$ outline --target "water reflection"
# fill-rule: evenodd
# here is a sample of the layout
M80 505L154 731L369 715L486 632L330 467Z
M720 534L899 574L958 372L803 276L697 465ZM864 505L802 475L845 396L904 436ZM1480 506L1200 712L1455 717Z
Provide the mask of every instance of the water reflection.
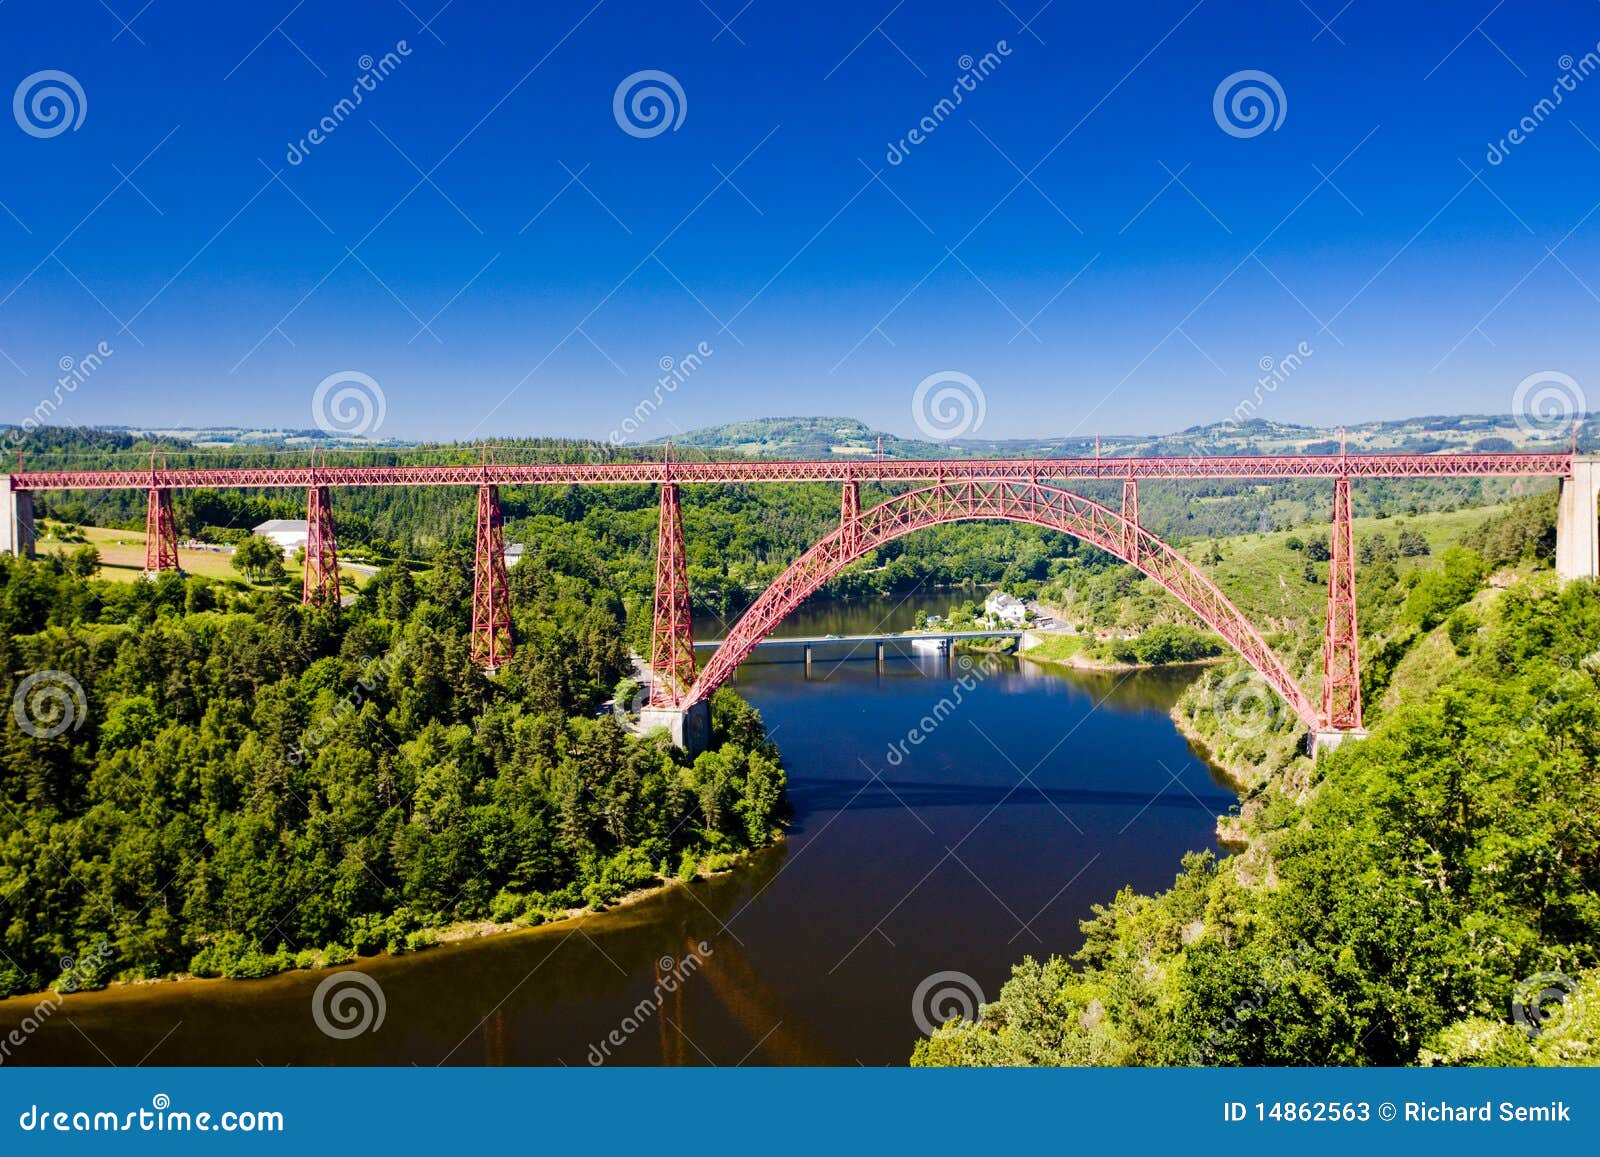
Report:
M1233 803L1173 728L1166 714L1192 673L1084 674L1003 658L965 689L953 713L937 709L970 670L934 654L885 662L816 662L809 680L800 665L750 665L740 672L740 690L761 709L789 767L796 817L790 840L753 858L742 870L580 920L355 964L382 986L387 1012L378 1031L336 1041L317 1029L310 1004L324 973L295 973L262 981L161 983L72 996L6 1060L13 1064L567 1064L687 1065L905 1063L917 1035L910 999L920 981L941 970L966 972L992 997L1023 954L1071 953L1083 942L1078 923L1127 884L1145 892L1168 887L1185 851L1213 847L1215 818ZM882 607L830 609L828 634L876 629ZM0 1002L0 1033L22 1024L35 1000Z

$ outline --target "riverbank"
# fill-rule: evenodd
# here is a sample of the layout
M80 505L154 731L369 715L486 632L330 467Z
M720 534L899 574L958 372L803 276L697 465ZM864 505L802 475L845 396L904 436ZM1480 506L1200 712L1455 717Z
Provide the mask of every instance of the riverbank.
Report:
M1091 653L1087 649L1104 642L1084 635L1061 633L1028 632L1022 647L1017 652L1018 657L1037 663L1090 671L1113 672L1207 667L1226 661L1227 656L1219 654L1157 662L1111 658ZM1038 640L1030 645L1026 640Z
M693 978L608 1060L608 1064L904 1063L909 993L942 968L960 970L995 995L1011 972L1019 927L986 887L1028 916L1042 946L1069 953L1082 943L1081 923L1124 886L1147 892L1168 884L1187 853L1215 848L1214 822L1234 801L1190 751L1166 715L1193 674L1158 670L1114 674L1032 666L1001 656L967 688L955 717L938 708L963 672L925 654L814 669L809 680L800 664L746 664L739 685L782 750L794 815L781 841L690 884L665 879L632 891L600 912L547 912L538 927L517 926L506 911L436 928L437 943L423 951L363 955L337 967L293 969L259 979L147 983L73 995L27 1045L25 1064L105 1063L185 1064L294 1065L587 1064L587 1050L629 1017L660 979L663 959L701 958ZM380 1029L349 1038L328 1037L310 1014L321 986L344 971L380 985L387 1016ZM937 712L940 724L875 780L859 763ZM873 627L885 607L817 608L839 634ZM0 1035L22 1021L37 999L0 1005ZM1015 792L1016 776L991 739L1044 791ZM977 878L942 856L956 841ZM862 934L880 921L888 940Z
M1238 812L1218 816L1215 828L1216 839L1226 852L1245 853L1253 847L1252 821L1263 805L1247 798L1253 784L1266 774L1263 768L1248 764L1248 771L1235 762L1224 758L1194 724L1184 708L1184 702L1181 698L1168 714L1178 732L1187 741L1191 751L1211 768L1217 778L1239 797Z
M668 877L625 893L598 909L580 906L532 920L525 918L509 921L462 921L418 929L403 951L384 950L360 955L352 950L309 949L292 955L284 966L260 973L209 975L180 971L157 977L109 980L106 984L78 987L62 993L52 986L38 992L17 994L0 1000L0 1012L13 1005L37 1001L47 997L137 990L183 983L263 983L289 974L324 971L348 966L358 961L392 962L436 948L529 933L570 933L583 923L601 915L610 916L651 901L658 900L697 882L723 879L746 867L755 857L769 853L786 843L786 834L780 831L763 847L719 855L716 868L698 869L693 877Z

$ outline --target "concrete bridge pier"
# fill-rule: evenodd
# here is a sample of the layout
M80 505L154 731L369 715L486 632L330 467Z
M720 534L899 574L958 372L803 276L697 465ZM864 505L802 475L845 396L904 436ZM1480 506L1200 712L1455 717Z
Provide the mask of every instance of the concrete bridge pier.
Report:
M34 557L35 532L32 495L30 491L13 489L11 475L0 475L0 551L19 557Z
M1322 752L1335 750L1347 740L1365 739L1370 733L1364 728L1343 729L1325 729L1313 731L1309 734L1310 746L1310 754L1314 757Z
M1561 479L1557 519L1556 568L1559 578L1564 581L1581 578L1600 579L1600 532L1597 527L1597 493L1600 489L1600 457L1584 456L1573 459L1573 476Z
M662 727L667 730L673 745L684 750L691 759L708 749L711 735L709 702L702 701L682 708L662 706L647 706L640 710L639 727L643 733Z

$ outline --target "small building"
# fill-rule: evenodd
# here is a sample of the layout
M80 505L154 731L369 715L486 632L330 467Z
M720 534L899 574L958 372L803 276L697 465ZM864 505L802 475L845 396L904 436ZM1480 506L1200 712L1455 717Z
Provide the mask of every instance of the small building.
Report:
M308 540L308 524L307 520L279 519L272 519L255 526L252 531L255 535L269 539L276 543L286 556L291 555L295 550L306 547Z
M1021 626L1025 622L1027 611L1025 604L1020 600L1001 591L995 591L990 594L984 604L985 614L989 617L1014 626Z
M505 543L504 552L504 561L508 568L516 565L523 558L525 551L525 544L516 542Z

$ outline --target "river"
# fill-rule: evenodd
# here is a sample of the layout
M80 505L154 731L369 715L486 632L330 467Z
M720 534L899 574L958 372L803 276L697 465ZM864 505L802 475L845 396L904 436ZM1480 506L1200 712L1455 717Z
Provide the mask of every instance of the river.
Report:
M787 766L795 815L789 838L738 870L575 921L358 962L381 991L382 1023L348 1039L327 1035L312 1016L313 995L331 972L299 972L253 982L165 982L70 996L3 1059L12 1064L716 1064L904 1064L924 1022L981 995L993 997L1021 957L1073 952L1083 942L1079 922L1126 885L1144 892L1168 887L1185 852L1215 848L1214 819L1235 801L1175 730L1167 714L1193 672L1090 673L984 657L891 654L880 673L868 646L854 662L816 656L810 676L782 650L762 652L738 674L737 689L760 709ZM783 626L787 635L848 634L909 626L913 608L887 599L808 607ZM39 997L0 1002L0 1035L20 1025Z

